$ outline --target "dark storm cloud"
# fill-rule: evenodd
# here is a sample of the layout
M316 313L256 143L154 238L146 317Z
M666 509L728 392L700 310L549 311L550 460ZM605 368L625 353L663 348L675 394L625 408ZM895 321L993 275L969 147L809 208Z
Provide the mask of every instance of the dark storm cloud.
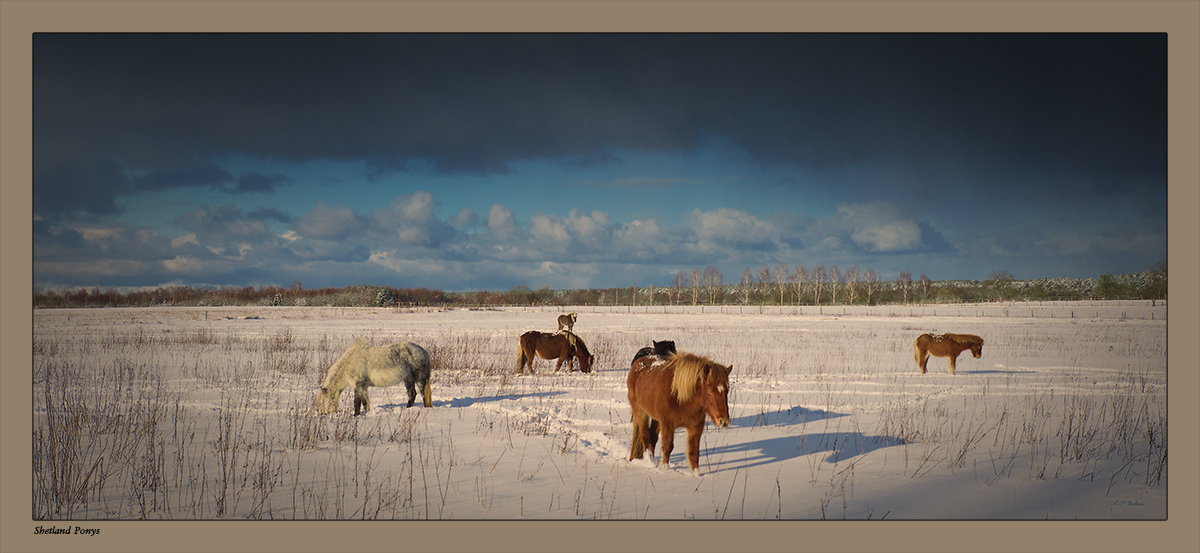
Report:
M229 191L235 193L267 193L274 192L277 187L283 185L288 185L292 183L291 179L285 175L275 173L267 175L255 172L250 172L239 176L237 181L238 185Z
M85 162L50 166L35 175L35 185L33 189L33 202L34 212L43 216L68 212L79 211L97 215L112 215L124 212L125 208L117 203L116 196L132 191L130 180L119 163L110 158L101 158Z
M284 223L291 223L294 219L291 215L277 208L269 208L261 206L247 213L247 217L254 219L263 220L272 219Z
M188 187L206 187L220 188L233 181L235 177L228 171L214 165L205 165L207 166L178 169L171 169L153 172L143 176L133 177L132 182L135 191L152 191Z
M228 185L228 175L179 173L181 167L209 167L211 156L231 153L296 161L323 159L368 161L375 176L417 168L441 172L502 173L516 160L550 159L569 164L601 164L621 151L687 151L709 134L726 138L759 160L825 170L860 163L877 163L890 174L909 174L907 189L930 193L948 187L947 178L919 178L954 162L981 187L981 178L1030 183L1030 174L1055 179L1057 198L1109 199L1121 193L1150 198L1150 212L1165 211L1166 38L1164 34L957 34L482 35L399 34L395 35L37 34L34 39L35 207L49 211L80 210L99 214L120 211L113 198L133 192L109 160L120 160L131 170L161 175L141 186ZM283 182L244 175L232 191L268 191ZM981 189L992 198L1034 193L1039 187L1016 190ZM895 183L865 181L852 186L876 194ZM84 196L40 193L45 190L89 191Z

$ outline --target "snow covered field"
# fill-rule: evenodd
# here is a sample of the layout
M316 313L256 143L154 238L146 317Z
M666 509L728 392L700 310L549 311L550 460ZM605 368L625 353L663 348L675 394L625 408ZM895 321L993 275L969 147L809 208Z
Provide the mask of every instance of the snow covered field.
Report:
M1167 488L1167 308L1163 302L1050 302L898 307L668 307L472 310L284 307L37 310L34 314L33 517L54 520L196 519L737 520L868 519L872 520L1165 519ZM625 381L633 353L653 340L674 340L679 348L731 366L731 427L706 426L701 445L700 475L689 473L680 429L669 468L659 467L657 456L629 462L630 423ZM324 369L357 339L376 344L410 340L427 348L433 359L433 408L406 408L404 387L371 389L371 411L351 418L351 390L344 391L337 414L317 416L310 407ZM579 311L575 331L597 357L594 373L553 373L553 361L536 360L537 375L515 375L518 334L533 329L553 332L559 312ZM928 374L920 374L913 359L912 341L922 332L968 332L985 338L982 359L959 355L957 375L949 376L946 358L930 358Z

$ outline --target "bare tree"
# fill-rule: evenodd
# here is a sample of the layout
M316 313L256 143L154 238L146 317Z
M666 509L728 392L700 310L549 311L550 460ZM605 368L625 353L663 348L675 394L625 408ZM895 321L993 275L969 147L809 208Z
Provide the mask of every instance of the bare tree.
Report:
M919 290L922 297L922 303L928 302L932 293L932 282L923 272L919 279Z
M906 269L902 271L897 278L896 282L898 291L901 293L904 303L908 303L912 285L911 272Z
M828 275L831 293L831 304L837 304L837 299L842 287L842 276L837 266L836 265L832 265Z
M672 284L671 295L671 300L673 304L678 302L678 301L682 296L682 289L685 282L685 278L682 270L679 270L675 276Z
M693 305L697 305L698 301L699 289L701 281L701 275L699 269L693 269L690 274L690 279L692 302Z
M631 304L629 305L636 306L637 304L636 299L638 288L635 282L630 288L630 292Z
M715 304L718 293L722 291L723 283L723 278L721 273L714 267L708 265L703 272L703 279L704 285L709 296L709 304Z
M753 286L753 275L750 268L746 267L743 271L739 285L739 289L742 295L742 304L749 304L750 293Z
M653 306L654 304L654 299L655 289L653 284L649 285L649 305Z
M810 279L813 284L814 304L820 305L820 300L823 284L826 278L826 270L824 265L820 265L810 273Z
M794 296L798 305L803 291L803 286L808 274L804 264L797 264L793 269L790 279L789 279L794 289Z
M865 283L864 290L866 296L867 304L871 305L874 294L878 292L880 279L878 274L872 269L868 268L865 272L864 279Z
M770 298L770 294L769 287L771 283L771 273L769 267L764 264L758 269L759 287L759 292L765 298L764 301Z
M846 270L844 274L847 298L849 303L851 304L855 303L859 290L859 286L858 282L859 278L859 269L857 265L854 265Z
M780 305L783 305L785 300L784 295L787 289L787 279L788 275L787 264L786 262L780 262L777 267L775 273L775 278L777 286L777 289L780 295Z

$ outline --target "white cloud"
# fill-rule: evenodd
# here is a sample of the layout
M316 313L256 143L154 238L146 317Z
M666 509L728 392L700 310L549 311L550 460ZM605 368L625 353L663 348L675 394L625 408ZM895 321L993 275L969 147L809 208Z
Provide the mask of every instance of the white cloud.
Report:
M705 212L696 208L689 217L689 225L696 237L696 243L692 246L696 251L715 253L728 249L747 250L769 250L779 248L781 236L779 230L772 221L761 219L752 214L739 210L724 208Z
M353 210L341 204L331 207L322 201L318 201L311 210L295 222L294 229L299 235L305 238L331 240L341 240L361 234L366 227Z
M461 230L473 227L479 224L479 216L468 208L463 208L451 221L452 226L457 230Z
M881 253L909 251L922 248L921 230L917 222L907 217L890 202L876 201L862 204L841 204L837 206L837 214L826 228L837 234L846 233L854 243L870 252Z
M498 203L492 205L489 211L487 225L489 233L492 239L502 243L507 243L521 237L523 232L516 220L514 213L511 208Z
M410 195L402 195L393 199L388 208L380 208L371 211L370 218L371 230L382 238L399 241L406 244L424 247L437 247L451 232L450 225L439 220L433 212L436 204L431 193L424 191L417 191Z
M673 238L665 234L655 218L643 220L636 220L622 225L614 233L615 242L616 246L626 251L645 256L653 255L662 256L669 255L673 249Z
M570 245L571 239L567 230L567 226L561 218L542 214L538 214L530 217L532 242L540 250L555 253L565 253Z

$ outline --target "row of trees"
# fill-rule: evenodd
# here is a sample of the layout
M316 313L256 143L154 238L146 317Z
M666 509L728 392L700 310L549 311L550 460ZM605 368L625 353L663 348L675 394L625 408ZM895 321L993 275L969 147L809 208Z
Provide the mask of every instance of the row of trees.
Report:
M786 263L743 270L738 284L725 284L723 275L713 267L677 272L670 286L557 290L519 286L506 291L445 292L437 289L363 285L339 288L304 289L299 281L287 288L276 286L207 288L173 287L123 293L113 289L79 289L65 292L34 291L34 307L111 307L251 305L365 307L416 307L534 305L694 305L706 304L775 305L869 305L901 303L950 303L1025 300L1121 299L1167 299L1166 261L1161 261L1145 272L1119 276L1105 274L1096 279L1052 279L1018 280L1006 271L997 271L982 281L932 281L924 273L914 280L909 270L902 271L895 280L884 281L876 271L855 266L842 270L836 266L808 269L802 264L790 268Z

